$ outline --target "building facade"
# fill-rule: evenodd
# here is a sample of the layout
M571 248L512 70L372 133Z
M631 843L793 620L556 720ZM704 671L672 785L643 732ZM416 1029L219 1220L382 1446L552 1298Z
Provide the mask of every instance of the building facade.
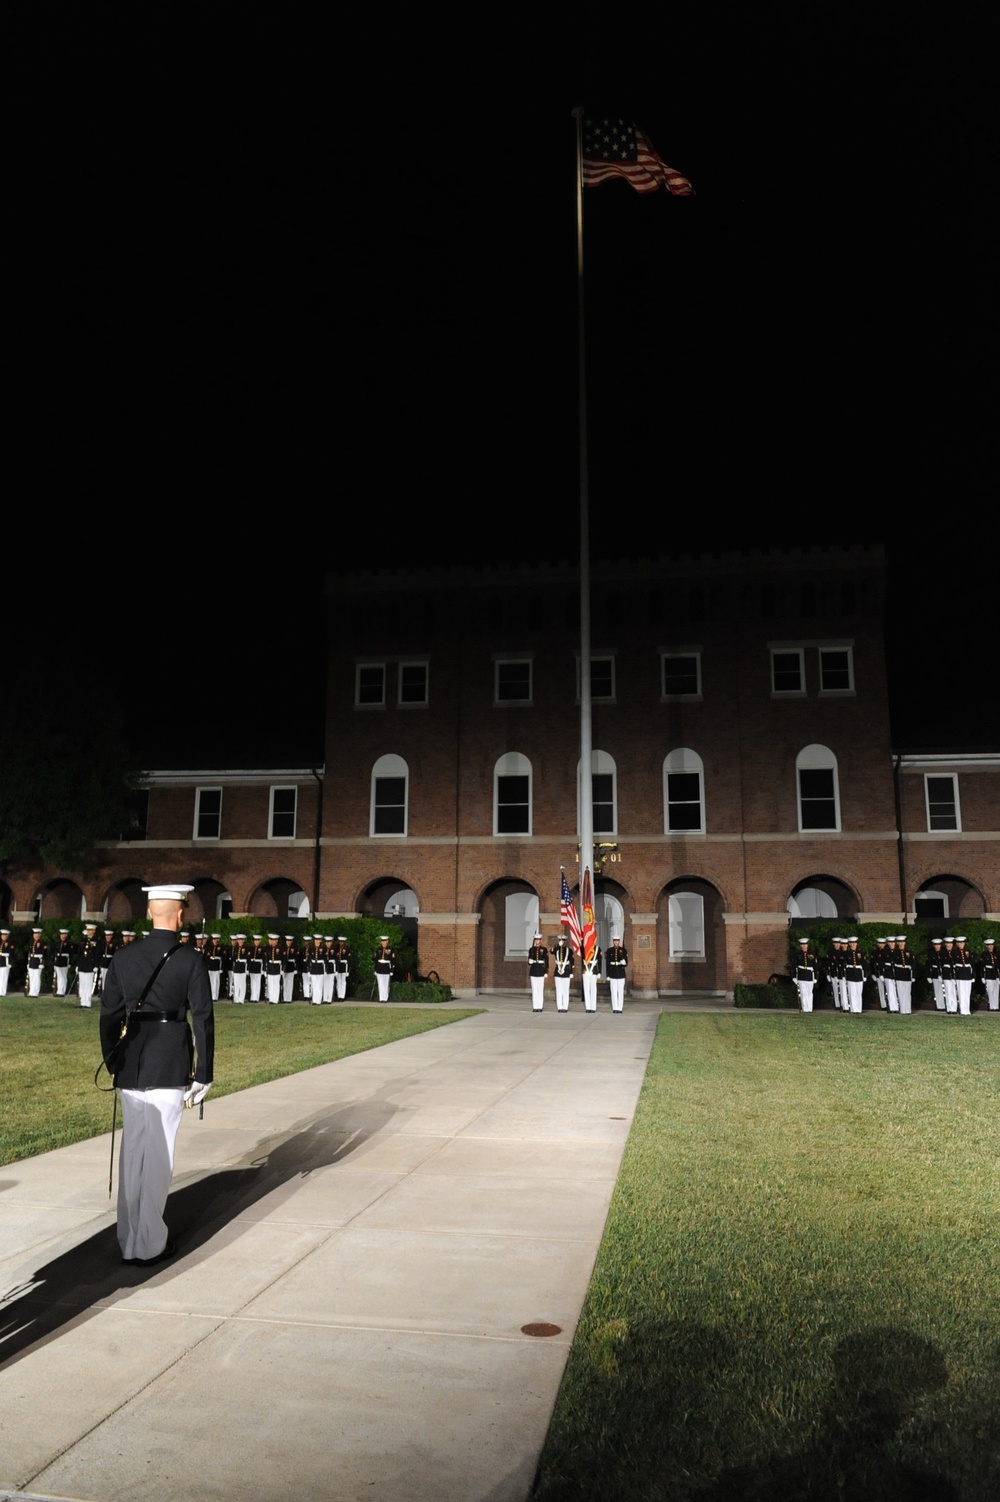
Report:
M909 921L915 916L996 917L1000 908L1000 755L894 751L891 743L883 627L885 568L880 547L723 554L595 565L592 584L593 803L595 840L604 859L595 894L602 945L619 931L630 953L632 986L641 993L720 992L785 968L789 917ZM145 840L100 847L86 873L27 872L8 876L6 908L18 917L94 914L121 921L142 915L141 883L152 878L195 880L192 920L244 912L269 917L391 914L417 918L420 963L463 991L526 986L526 951L537 924L547 936L559 929L560 867L576 888L579 828L579 586L573 567L527 562L521 567L339 575L330 583L324 767L151 773Z

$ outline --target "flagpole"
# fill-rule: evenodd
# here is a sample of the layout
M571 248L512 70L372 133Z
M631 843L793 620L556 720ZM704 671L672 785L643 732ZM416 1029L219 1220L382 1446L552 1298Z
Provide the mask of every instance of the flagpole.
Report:
M589 523L589 482L587 436L587 406L584 301L583 190L583 108L578 106L572 111L576 126L577 312L578 324L579 524L580 560L580 758L579 799L580 838L579 853L579 879L582 887L584 871L593 867L593 817L590 588Z

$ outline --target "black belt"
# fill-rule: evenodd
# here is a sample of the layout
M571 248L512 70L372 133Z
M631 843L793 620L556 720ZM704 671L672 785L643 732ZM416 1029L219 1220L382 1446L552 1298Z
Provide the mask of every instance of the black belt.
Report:
M134 1014L139 1022L153 1022L172 1023L185 1021L185 1011L154 1011L149 1011L141 1008Z

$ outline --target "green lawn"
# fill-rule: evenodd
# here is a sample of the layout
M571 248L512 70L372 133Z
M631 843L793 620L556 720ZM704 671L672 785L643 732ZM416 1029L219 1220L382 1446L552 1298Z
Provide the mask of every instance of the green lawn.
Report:
M0 1165L15 1161L111 1130L112 1095L94 1088L94 1073L102 1058L98 1040L98 1010L82 1011L74 1001L8 995L0 1000ZM214 1098L475 1015L475 1010L291 1005L225 1006L217 1006ZM102 1070L101 1085L110 1083Z
M538 1499L665 1499L853 1499L910 1498L996 1502L1000 1487L1000 1030L995 1018L888 1017L875 1015L662 1016L607 1228L541 1462Z

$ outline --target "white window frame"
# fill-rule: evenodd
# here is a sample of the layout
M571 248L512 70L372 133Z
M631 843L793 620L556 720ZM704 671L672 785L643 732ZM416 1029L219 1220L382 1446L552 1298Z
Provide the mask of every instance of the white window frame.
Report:
M369 833L371 838L394 839L406 838L408 831L408 808L409 774L406 760L390 752L378 758L372 767L370 789L370 826ZM377 785L380 780L395 779L402 778L404 783L403 794L403 827L401 831L376 831L376 814L379 808L397 808L398 804L376 804Z
M821 697L842 697L855 696L855 687L852 642L828 642L818 646L818 661L819 693ZM846 687L832 688L824 686L824 653L845 653L847 658L848 683Z
M703 894L688 891L676 891L668 894L668 940L670 961L706 959L704 904ZM684 947L683 941L685 937L691 938L691 926L700 927L701 939L700 947ZM691 917L685 914L685 903L680 902L683 897L692 912L697 912L698 916L693 926Z
M415 708L426 708L429 704L429 661L425 659L409 659L400 661L398 665L397 684L397 703L399 707L404 709ZM422 668L424 677L423 688L423 697L419 699L412 698L404 700L403 695L403 681L404 669Z
M386 705L386 665L384 661L360 661L356 663L354 707L365 710L385 709ZM361 676L363 671L369 671L380 668L382 677L382 690L380 700L361 700Z
M770 690L772 698L802 698L806 696L805 657L805 650L802 645L787 645L770 646ZM775 675L775 658L779 656L797 656L799 665L799 688L776 688Z
M591 653L591 700L595 703L616 703L616 661L614 653L605 652ZM611 690L609 694L595 695L593 689L593 665L598 662L610 664ZM576 654L576 692L577 702L580 701L582 690L582 679L580 654Z
M704 834L707 829L706 815L704 767L702 759L698 753L687 747L677 747L665 756L662 769L663 785L663 812L664 830L665 834L684 835ZM670 800L669 781L671 775L690 775L697 774L699 781L699 807L700 823L697 829L675 829L671 827L670 818L671 801L677 806L693 806L693 800Z
M504 960L525 960L539 926L539 897L533 892L514 892L506 895L504 917ZM527 940L524 947L511 943L512 938Z
M842 832L838 767L836 755L827 747L814 743L802 748L796 757L796 798L799 832L826 834ZM831 771L832 777L833 799L835 822L832 826L807 825L803 818L803 798L800 772L804 771Z
M297 798L298 788L294 785L271 785L269 794L268 839L275 840L294 839L296 835L297 823ZM292 823L291 834L275 834L274 829L275 807L275 794L289 792L293 794Z
M684 701L693 702L703 700L702 663L702 647L689 647L660 650L660 692L661 702L671 702ZM668 692L665 687L665 671L667 662L673 660L688 660L694 659L696 671L696 688L695 692L678 693Z
M533 827L533 778L531 761L520 752L507 752L498 759L494 767L493 790L493 835L500 838L523 838L531 835ZM500 831L499 826L500 805L499 800L499 781L501 777L526 777L528 786L527 807L527 826L526 830L510 831ZM523 805L504 805L518 808Z
M617 836L618 829L617 767L613 757L602 750L594 749L591 754L591 768L592 778L599 775L610 775L612 779L612 827L608 829L598 828L595 820L592 832L595 836L599 834ZM582 773L581 764L578 759L577 770L577 834L581 834L582 796ZM593 815L593 788L591 803Z
M502 708L515 707L530 707L533 703L533 658L529 656L514 656L502 655L494 658L494 706ZM527 666L528 672L528 697L516 699L500 697L500 674L501 668L514 665Z
M200 786L195 788L195 801L193 839L197 841L217 840L221 838L221 820L223 797L223 790L221 786ZM219 801L217 817L218 825L216 833L212 835L199 833L199 827L202 816L201 804L203 795L207 793L218 794Z
M954 773L933 772L924 774L925 807L928 833L958 833L962 831L958 775ZM931 780L943 781L948 780L952 783L954 822L951 826L933 826L932 821L932 808L929 785Z

